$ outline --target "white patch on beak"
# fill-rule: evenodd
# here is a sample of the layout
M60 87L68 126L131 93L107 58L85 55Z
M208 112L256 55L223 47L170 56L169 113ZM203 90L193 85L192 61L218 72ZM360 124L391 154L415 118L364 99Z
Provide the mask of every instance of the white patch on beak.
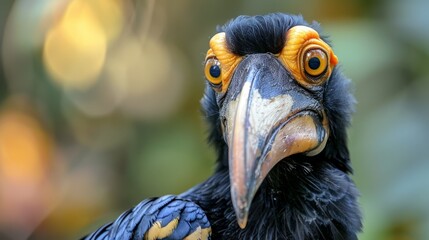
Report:
M240 116L243 117L248 116L249 126L248 124L250 136L268 136L273 127L283 120L289 115L294 102L291 96L287 94L279 95L269 99L264 99L257 89L250 93L250 82L245 82L241 92L236 99L230 102L226 114L227 122L225 131L227 143L231 143L233 130L235 124L243 124L236 121L244 121L244 119L236 119L236 114L240 112ZM248 144L257 149L259 138L254 137L247 140L252 141Z

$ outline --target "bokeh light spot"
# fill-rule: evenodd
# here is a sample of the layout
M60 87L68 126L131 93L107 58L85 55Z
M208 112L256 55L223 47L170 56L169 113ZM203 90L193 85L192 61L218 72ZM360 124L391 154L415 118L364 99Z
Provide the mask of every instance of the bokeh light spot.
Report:
M56 82L65 87L83 89L92 85L96 80L104 65L107 48L107 38L92 8L86 1L76 0L71 2L66 11L62 20L48 32L45 41L43 54L43 58L46 68Z
M36 179L41 179L45 176L47 164L50 158L51 142L46 134L36 119L27 114L12 110L7 110L0 113L0 174L4 177L8 176L14 179L25 179L33 181Z
M115 89L123 89L126 94L120 105L120 109L127 115L145 119L158 119L167 116L177 110L178 105L182 102L185 89L185 82L183 66L186 62L180 62L181 56L180 51L151 36L147 36L143 44L138 37L131 37L124 39L120 46L111 53L110 57L106 63L106 71L107 75L117 88Z
M122 30L125 19L124 18L124 11L125 1L121 0L85 0L92 8L100 24L103 29L108 40L110 42L114 40L118 37Z

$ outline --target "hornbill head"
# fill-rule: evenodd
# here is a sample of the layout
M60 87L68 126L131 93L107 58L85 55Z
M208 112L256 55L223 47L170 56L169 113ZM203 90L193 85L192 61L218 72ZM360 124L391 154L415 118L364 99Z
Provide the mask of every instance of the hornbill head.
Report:
M219 146L224 145L229 171L232 201L240 227L245 229L252 200L261 184L278 162L287 161L298 155L307 157L319 162L321 158L330 159L346 172L351 170L348 164L348 151L345 144L345 128L348 123L353 99L347 90L348 82L337 70L338 59L330 46L319 33L317 24L309 25L301 17L282 14L251 17L243 16L233 20L220 29L218 33L211 38L205 61L205 76L208 83L204 105L209 105L206 99L212 99L216 106L213 115L207 114L216 117L214 125L214 139L218 135Z

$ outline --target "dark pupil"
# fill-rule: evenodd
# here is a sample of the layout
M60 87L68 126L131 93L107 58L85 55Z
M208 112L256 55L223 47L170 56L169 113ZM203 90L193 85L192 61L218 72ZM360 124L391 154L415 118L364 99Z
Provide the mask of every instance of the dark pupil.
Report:
M218 65L215 65L211 66L209 71L211 76L214 78L218 78L221 74L221 70L219 66Z
M313 57L309 59L308 64L309 67L314 70L318 69L320 66L320 62L319 58L315 57Z

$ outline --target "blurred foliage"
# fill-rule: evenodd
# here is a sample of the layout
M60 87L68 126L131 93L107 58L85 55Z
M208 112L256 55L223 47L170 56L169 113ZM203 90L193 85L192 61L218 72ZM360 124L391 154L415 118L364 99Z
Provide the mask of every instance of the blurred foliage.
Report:
M358 103L350 134L350 146L355 173L354 178L362 195L360 200L364 214L364 230L359 239L429 239L429 158L426 151L429 146L429 19L426 14L429 4L426 0L305 1L253 0L226 1L166 0L1 0L0 5L0 210L0 239L76 239L147 197L179 193L204 180L214 170L214 152L206 143L206 126L201 116L199 103L204 87L202 63L209 40L217 26L236 16L283 12L301 14L309 21L318 20L330 38L345 74L353 80Z

